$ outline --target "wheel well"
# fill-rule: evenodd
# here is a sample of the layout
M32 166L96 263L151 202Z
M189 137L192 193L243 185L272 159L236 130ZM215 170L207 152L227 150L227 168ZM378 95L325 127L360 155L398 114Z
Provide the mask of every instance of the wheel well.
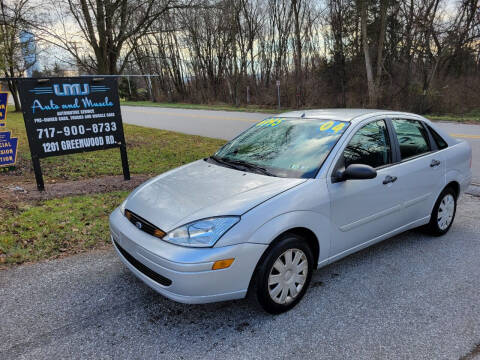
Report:
M319 255L319 245L318 240L316 236L312 231L307 228L300 227L296 227L287 230L277 236L269 245L260 258L251 277L250 282L248 289L248 293L250 293L254 284L257 271L259 264L262 262L273 245L280 241L282 235L286 233L292 233L300 236L304 238L312 251L314 258L313 270L317 268Z
M319 255L319 245L318 240L316 236L312 231L307 228L301 227L292 228L287 230L280 234L270 243L268 247L264 252L257 265L262 261L268 252L273 246L275 244L281 239L281 236L287 233L292 233L300 236L306 240L309 246L312 251L314 258L314 262L313 266L314 270L317 267Z
M447 188L449 187L453 189L457 198L460 192L460 187L459 183L455 181L451 181L445 188Z
M306 228L300 227L296 228L293 228L285 232L296 234L304 238L307 242L309 246L312 251L314 257L314 261L313 268L316 269L318 263L319 253L319 245L318 240L315 234L310 230Z

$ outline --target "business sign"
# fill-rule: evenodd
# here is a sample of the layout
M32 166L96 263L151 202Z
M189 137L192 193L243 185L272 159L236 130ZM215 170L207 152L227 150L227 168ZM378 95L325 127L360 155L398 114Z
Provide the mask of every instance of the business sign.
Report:
M16 162L17 147L18 143L18 138L11 137L11 131L0 131L0 167L7 167L14 166Z
M129 173L123 128L119 102L117 79L112 77L68 77L70 78L22 79L18 82L24 118L33 163L39 189L43 189L43 180L41 174L39 159L54 156L114 148L120 148L125 179L129 179Z
M6 92L0 92L0 129L6 126L7 107L8 103L8 93Z

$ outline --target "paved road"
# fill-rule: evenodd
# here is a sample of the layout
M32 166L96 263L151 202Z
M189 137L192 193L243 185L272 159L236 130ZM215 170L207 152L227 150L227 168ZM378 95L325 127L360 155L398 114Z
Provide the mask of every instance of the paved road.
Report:
M479 199L466 194L460 204L456 221L448 234L439 238L428 237L417 231L411 231L374 246L317 271L314 275L312 285L302 302L291 312L274 317L260 311L252 301L243 300L213 304L192 306L175 303L158 295L137 279L123 266L112 251L96 252L54 261L22 266L0 273L0 359L45 359L58 358L81 359L155 359L281 359L285 358L368 359L458 359L467 354L480 354L480 214Z
M254 123L270 115L269 114L236 112L177 109L151 107L142 107L122 106L122 117L126 123L181 132L186 133L230 140L241 132L246 129ZM473 182L480 184L480 125L469 125L454 123L442 122L438 124L449 133L459 138L462 138L470 142L474 153L472 165L473 173Z
M122 106L122 117L124 122L137 125L168 130L229 140L255 123L269 115L270 114L220 111L177 109L150 107Z

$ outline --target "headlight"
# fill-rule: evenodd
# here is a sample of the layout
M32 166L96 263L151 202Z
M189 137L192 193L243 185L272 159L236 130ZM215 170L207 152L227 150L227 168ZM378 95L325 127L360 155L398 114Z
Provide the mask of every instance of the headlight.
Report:
M224 234L240 220L240 217L236 216L226 216L224 217L216 217L199 220L179 227L169 232L163 239L164 240L177 245L192 247L212 247L220 238Z
M121 207L119 207L122 214L125 215L125 208L127 200L124 200L120 206Z

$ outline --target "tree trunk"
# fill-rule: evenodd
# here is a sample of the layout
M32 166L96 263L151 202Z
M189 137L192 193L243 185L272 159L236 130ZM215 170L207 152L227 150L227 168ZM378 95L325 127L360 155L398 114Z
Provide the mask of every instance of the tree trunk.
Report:
M23 110L21 108L21 104L19 99L17 86L15 82L16 81L10 80L6 83L8 83L8 87L12 95L14 102L15 107L15 111L19 112L19 111Z
M346 82L345 55L343 43L344 34L343 19L344 13L343 15L342 0L334 0L330 2L330 24L333 35L333 69L335 80L336 80L334 84L336 91L340 93L340 101L337 100L336 106L343 108L346 108Z
M376 106L378 105L378 101L381 85L381 81L383 66L383 51L385 40L386 26L387 0L381 0L380 7L380 28L378 41L377 48L376 75L375 84L375 90L376 96L375 103L371 105Z
M369 51L368 39L367 30L367 0L360 0L360 12L361 22L362 44L364 55L365 63L367 79L368 93L369 98L368 105L371 107L376 107L377 100L377 96L373 74L371 59Z
M299 19L299 14L301 6L301 0L292 0L293 13L294 17L294 25L295 47L295 53L294 57L295 69L296 95L296 107L299 108L303 103L303 85L302 68L301 70L302 62L302 55L301 32L301 27Z

